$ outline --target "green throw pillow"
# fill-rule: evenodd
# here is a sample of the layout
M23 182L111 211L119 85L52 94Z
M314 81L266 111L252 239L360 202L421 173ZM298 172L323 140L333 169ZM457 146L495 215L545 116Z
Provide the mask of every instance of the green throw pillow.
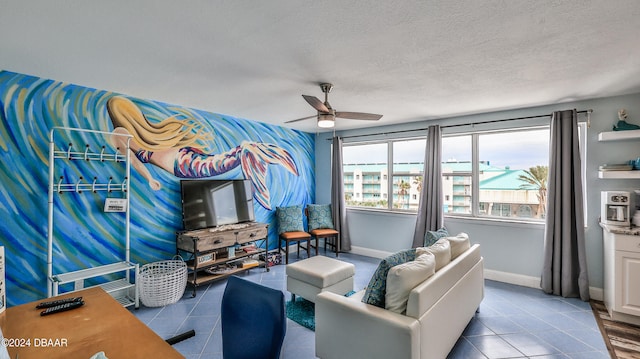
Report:
M294 205L296 206L282 207L276 207L276 215L278 223L278 233L281 234L285 232L300 231L304 231L304 228L302 212L302 205Z
M432 245L436 242L441 238L450 236L449 235L447 229L443 227L435 231L427 231L425 234L424 243L423 247L428 247Z
M386 281L389 270L393 267L400 264L415 260L416 256L416 248L410 249L395 253L383 259L374 273L367 287L364 295L362 299L362 302L380 307L385 309Z
M311 204L307 206L308 212L308 225L309 231L316 229L334 229L334 225L332 217L331 205L323 205Z

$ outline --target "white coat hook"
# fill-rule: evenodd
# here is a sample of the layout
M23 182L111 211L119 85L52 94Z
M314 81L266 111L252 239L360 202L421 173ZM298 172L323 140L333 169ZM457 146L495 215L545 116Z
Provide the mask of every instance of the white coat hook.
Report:
M62 176L60 176L57 186L58 188L58 193L60 194L62 192L61 189L61 185L64 177Z
M87 161L89 161L88 153L90 148L89 144L86 144L84 154L84 159Z
M71 149L72 151L72 143L69 143L69 144L67 152L67 158L68 160L72 160Z
M104 162L104 156L105 146L102 146L102 148L100 154L100 161L103 162Z
M107 192L110 193L111 191L111 184L113 177L109 177L109 180L107 184Z
M75 188L76 190L76 192L80 193L83 191L80 189L80 185L83 179L83 177L81 176L76 184Z
M92 185L92 192L96 193L96 187L97 177L94 177L94 179Z
M127 185L128 177L125 177L123 181L121 186L121 190L122 192L126 192L127 190Z

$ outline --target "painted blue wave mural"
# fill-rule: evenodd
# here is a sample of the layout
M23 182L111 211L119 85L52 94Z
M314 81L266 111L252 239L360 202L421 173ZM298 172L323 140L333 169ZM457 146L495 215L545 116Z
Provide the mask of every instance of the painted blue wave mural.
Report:
M264 175L264 186L269 196L256 201L255 212L256 220L269 224L270 247L274 248L277 237L274 213L276 207L314 202L314 138L311 134L270 125L158 102L132 98L109 92L0 70L0 175L2 179L0 188L0 234L6 253L8 306L44 298L47 292L47 253L49 158L49 135L52 127L68 127L110 132L115 130L106 106L110 99L118 95L128 99L141 111L149 122L156 124L168 118L188 119L211 137L203 145L206 149L205 153L213 155L232 152L244 143L268 144L289 156L296 169L279 161L287 162L287 156L278 157ZM105 198L123 196L117 193L83 191L83 193L66 192L54 195L54 273L112 262L123 256L123 231L125 217L123 213L104 213L103 208ZM156 165L146 162L145 167L153 178L159 182L160 189L154 190L144 176L132 166L130 216L131 260L142 264L172 257L175 252L175 232L181 229L180 178ZM92 161L56 161L54 178L64 177L64 182L90 182L106 183L111 176L118 183L125 172L123 166ZM82 150L88 145L91 152L115 151L109 137L99 133L66 133L53 135L56 150L67 150L70 142L75 150ZM217 172L213 179L234 179L246 177L251 166L236 165ZM249 160L257 161L262 158L248 155Z

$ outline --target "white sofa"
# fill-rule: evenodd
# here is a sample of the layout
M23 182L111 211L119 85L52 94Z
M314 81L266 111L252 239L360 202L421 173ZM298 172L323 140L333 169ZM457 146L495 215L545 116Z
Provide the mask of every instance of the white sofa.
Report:
M329 292L320 293L316 299L316 355L323 359L340 359L403 358L444 359L451 350L480 305L484 295L483 259L480 254L480 244L475 244L410 291L405 315L362 302L364 289L350 297L346 297Z

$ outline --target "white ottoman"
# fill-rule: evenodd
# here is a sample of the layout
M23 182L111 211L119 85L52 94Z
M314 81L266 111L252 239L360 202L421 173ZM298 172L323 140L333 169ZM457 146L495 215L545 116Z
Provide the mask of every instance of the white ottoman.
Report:
M323 256L318 255L316 256L293 263L286 266L287 281L287 289L292 295L292 300L295 300L295 295L298 295L310 301L315 303L316 296L321 292L328 291L338 294L343 295L353 290L355 267L353 264L344 262L339 260Z

